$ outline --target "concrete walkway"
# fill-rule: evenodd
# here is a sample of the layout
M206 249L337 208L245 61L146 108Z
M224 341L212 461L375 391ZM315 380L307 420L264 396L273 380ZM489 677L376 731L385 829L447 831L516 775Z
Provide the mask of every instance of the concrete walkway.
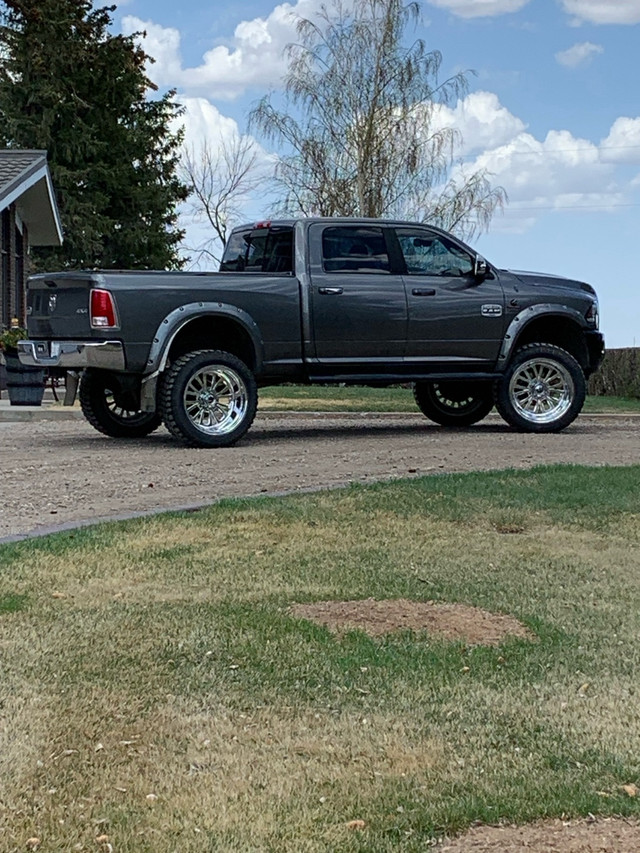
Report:
M41 406L11 406L3 391L3 397L0 401L0 423L22 422L56 420L72 420L83 417L81 410L78 406L70 407L65 407L60 403L50 400L45 400Z

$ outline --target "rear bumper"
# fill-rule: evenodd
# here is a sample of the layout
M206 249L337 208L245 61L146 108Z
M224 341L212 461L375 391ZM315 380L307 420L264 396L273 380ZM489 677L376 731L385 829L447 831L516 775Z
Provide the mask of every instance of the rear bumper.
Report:
M125 361L123 345L120 341L68 341L24 340L18 342L18 354L21 362L25 365L43 368L60 368L72 370L80 370L89 367L117 371L125 371Z
M589 361L588 368L584 371L587 377L596 371L600 365L604 357L605 351L605 343L603 334L598 331L588 331L584 333L587 346Z

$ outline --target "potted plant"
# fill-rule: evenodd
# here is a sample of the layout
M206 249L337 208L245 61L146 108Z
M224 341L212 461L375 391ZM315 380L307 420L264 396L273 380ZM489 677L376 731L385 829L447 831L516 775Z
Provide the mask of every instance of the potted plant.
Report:
M11 405L41 405L44 392L44 371L39 368L26 366L21 363L18 357L17 343L27 337L27 331L14 322L11 326L0 333L0 354L4 361L6 372L7 388Z

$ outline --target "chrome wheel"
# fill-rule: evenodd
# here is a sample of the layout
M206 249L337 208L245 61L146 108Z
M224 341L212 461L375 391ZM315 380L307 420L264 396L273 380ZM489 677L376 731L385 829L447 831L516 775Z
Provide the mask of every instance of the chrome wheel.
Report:
M165 425L174 436L189 446L202 447L229 447L239 440L249 429L256 413L258 400L257 387L252 371L236 355L220 350L199 350L184 354L174 361L164 375L159 392L159 406Z
M91 425L102 434L117 438L142 438L157 429L161 422L160 416L155 412L142 411L138 408L139 402L132 387L124 386L121 378L107 372L88 368L83 373L80 383L79 396L83 413Z
M444 426L463 427L472 425L483 419L493 409L493 393L492 384L485 382L461 381L450 381L438 382L420 381L414 385L414 398L422 413L431 420Z
M241 376L234 370L226 366L208 365L198 370L191 376L184 389L183 396L184 410L191 423L200 431L210 435L225 435L233 431L245 418L250 404L246 386Z
M463 411L472 407L476 402L477 396L469 392L466 388L462 388L460 392L456 394L456 389L454 384L450 383L434 383L433 388L433 393L436 401L443 409L458 410Z
M122 421L129 421L132 419L137 418L143 413L139 410L124 408L119 402L118 404L115 393L108 388L105 388L104 392L105 396L105 404L107 409L113 417Z
M554 423L564 416L571 406L575 396L575 386L570 371L556 359L534 358L521 363L514 372L509 381L509 395L515 412L528 422L534 424L547 424Z

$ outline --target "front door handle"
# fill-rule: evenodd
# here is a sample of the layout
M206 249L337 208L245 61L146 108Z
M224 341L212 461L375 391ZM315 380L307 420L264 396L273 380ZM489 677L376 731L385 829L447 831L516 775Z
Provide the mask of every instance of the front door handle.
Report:
M436 294L436 289L429 289L413 288L412 291L412 295L417 296L432 296Z
M318 293L324 295L339 295L343 293L343 287L318 287Z

